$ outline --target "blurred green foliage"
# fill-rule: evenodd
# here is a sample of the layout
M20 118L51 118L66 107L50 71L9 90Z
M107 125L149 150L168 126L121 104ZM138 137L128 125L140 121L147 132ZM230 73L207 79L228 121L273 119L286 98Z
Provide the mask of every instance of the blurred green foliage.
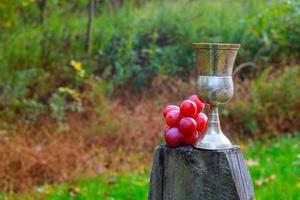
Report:
M28 0L17 0L13 2L4 0L0 2L0 95L0 104L1 116L8 119L13 119L17 116L28 121L33 121L41 114L51 112L54 117L62 118L65 112L77 106L76 110L80 110L77 104L80 101L66 97L71 95L59 92L59 88L65 88L79 94L83 94L89 82L97 77L119 88L140 90L146 87L158 76L177 77L185 80L189 78L194 68L194 53L191 42L214 42L241 43L242 47L238 55L237 63L255 60L259 66L266 66L266 63L275 63L278 68L295 62L299 56L300 48L300 21L300 2L291 0L241 1L194 1L181 0L177 1L160 1L156 0L148 1L97 1L95 17L93 24L93 44L91 53L87 54L85 48L88 14L88 1ZM71 63L71 61L81 62L85 75L81 77ZM264 82L265 75L262 75L255 84L258 89L269 86L259 86L259 82ZM279 87L285 79L279 79L278 83ZM242 70L246 76L250 70ZM255 126L255 122L250 120L251 126ZM66 108L69 103L75 105Z
M281 132L300 130L299 118L300 100L300 66L296 66L292 67L288 67L272 73L270 68L265 70L256 80L251 83L251 101L240 101L230 108L229 112L232 116L232 118L236 120L245 127L246 133L259 135L259 133L263 132L279 134Z

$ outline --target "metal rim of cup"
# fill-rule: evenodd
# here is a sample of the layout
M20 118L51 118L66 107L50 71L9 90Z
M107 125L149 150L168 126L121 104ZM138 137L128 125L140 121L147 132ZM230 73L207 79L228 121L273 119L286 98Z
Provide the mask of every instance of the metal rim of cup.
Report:
M193 43L194 48L199 49L215 49L230 50L234 49L235 50L239 49L240 45L240 44L218 43Z

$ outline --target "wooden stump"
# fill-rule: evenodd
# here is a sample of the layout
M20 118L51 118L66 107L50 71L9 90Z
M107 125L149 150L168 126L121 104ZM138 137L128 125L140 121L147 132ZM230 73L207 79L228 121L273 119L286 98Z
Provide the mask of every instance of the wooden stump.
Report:
M148 199L151 200L231 200L249 200L254 198L254 194L252 182L250 175L239 147L234 147L229 149L217 150L203 150L194 148L190 146L186 146L175 148L170 148L165 145L156 148L154 155L153 165L151 174L150 189Z

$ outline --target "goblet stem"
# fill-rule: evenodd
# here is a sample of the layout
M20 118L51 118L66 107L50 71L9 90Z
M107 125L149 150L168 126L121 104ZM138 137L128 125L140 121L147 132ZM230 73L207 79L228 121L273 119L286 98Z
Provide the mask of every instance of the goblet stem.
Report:
M216 105L210 105L208 117L208 125L207 129L211 130L207 133L210 134L216 133L218 134L222 134L222 132L220 124L218 109L218 106Z
M223 133L221 129L219 118L218 110L218 106L216 105L210 105L208 117L208 126L203 138L199 138L198 141L193 145L197 148L208 149L212 150L217 149L231 148L232 147L231 143L228 139Z

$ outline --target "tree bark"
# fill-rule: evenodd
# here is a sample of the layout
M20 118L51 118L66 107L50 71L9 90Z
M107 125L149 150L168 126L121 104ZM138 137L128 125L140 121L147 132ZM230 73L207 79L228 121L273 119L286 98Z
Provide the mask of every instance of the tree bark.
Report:
M196 149L190 146L185 146L177 148L170 148L164 145L165 146L159 146L155 151L150 183L149 200L233 200L252 200L254 196L252 181L239 147L234 147L229 149L217 150L204 150Z
M87 35L86 46L86 50L88 54L91 52L92 48L92 33L93 23L95 8L95 0L90 0L88 12L88 20Z
M44 20L45 10L47 4L47 0L38 0L37 3L39 8L40 14L39 20L40 24L43 24Z

